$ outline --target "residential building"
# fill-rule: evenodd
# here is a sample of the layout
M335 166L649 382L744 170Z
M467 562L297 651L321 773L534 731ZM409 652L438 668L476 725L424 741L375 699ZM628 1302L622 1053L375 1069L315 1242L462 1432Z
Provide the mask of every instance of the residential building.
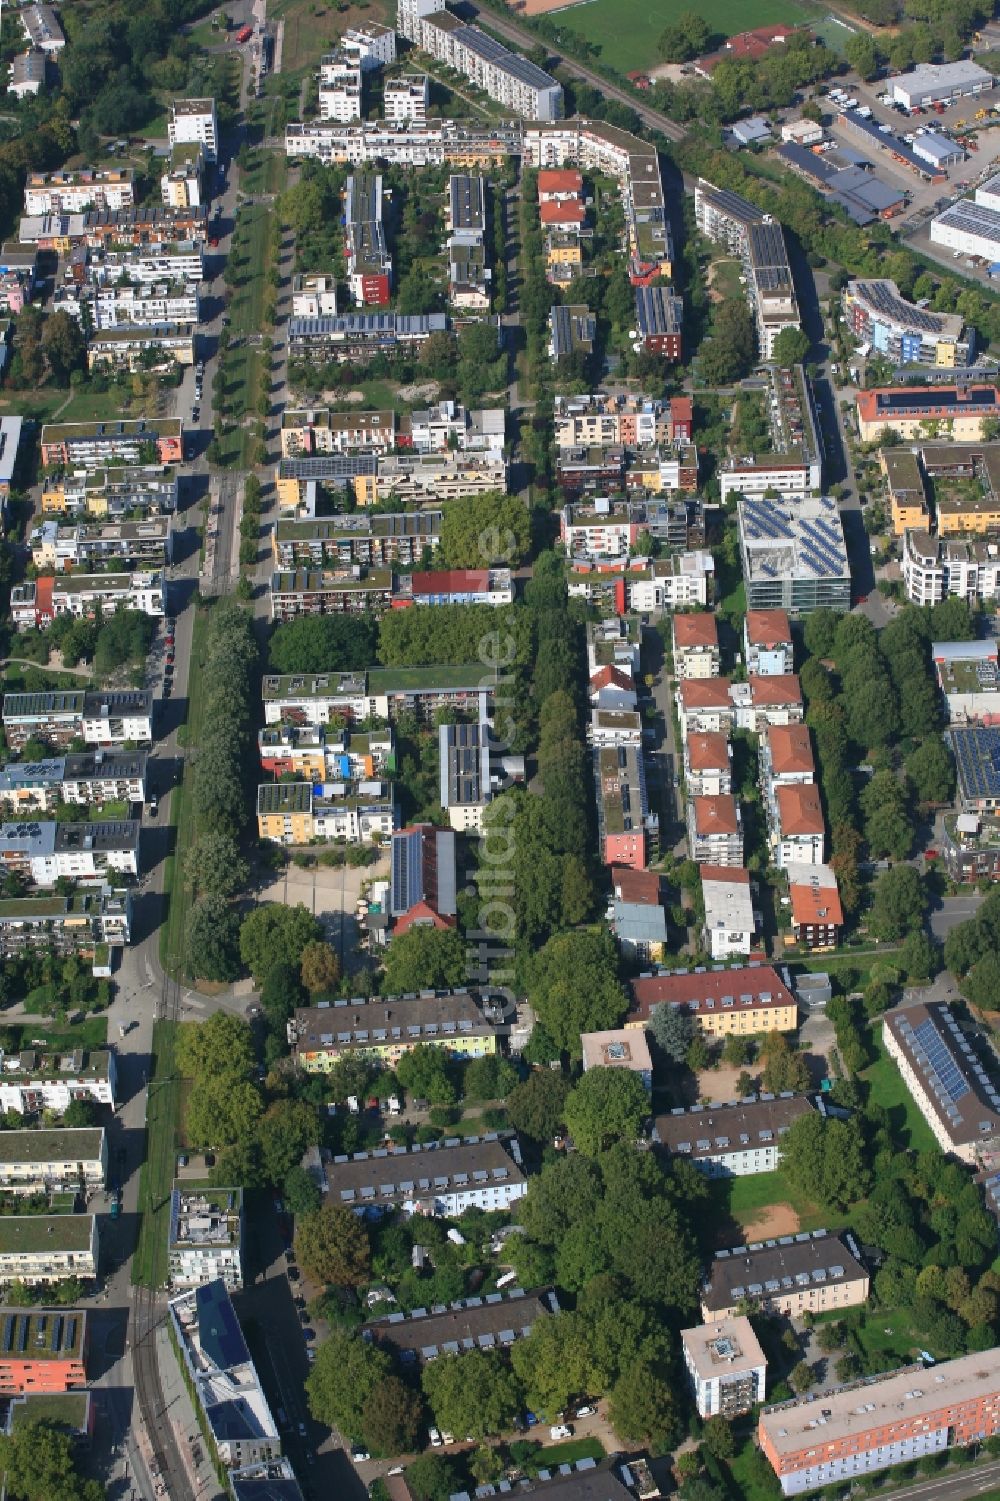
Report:
M687 829L690 858L697 862L720 867L739 867L743 865L744 843L741 810L735 798L730 794L715 796L698 796L689 798L687 808Z
M734 455L722 461L719 474L721 499L725 503L732 495L767 499L775 492L784 497L799 497L820 491L823 479L823 444L820 436L813 390L804 368L798 365L791 368L771 366L767 374L770 388L768 392L769 449L749 455Z
M437 313L408 316L389 311L375 313L289 319L289 350L292 357L321 364L336 360L364 363L379 354L389 359L397 355L416 354L433 334L449 332L448 315Z
M321 62L318 98L321 119L345 123L361 120L362 114L362 72L359 60L343 50L324 56Z
M707 1324L736 1316L749 1302L762 1312L800 1318L805 1312L824 1313L864 1304L869 1296L870 1278L851 1235L829 1234L825 1229L717 1252L702 1292L701 1313Z
M800 328L801 322L782 226L746 200L727 190L720 190L700 178L695 191L695 209L698 226L707 237L726 246L743 261L748 301L755 319L761 358L768 361L773 357L774 341L784 327Z
M118 328L94 333L90 339L87 350L88 370L109 367L130 370L147 369L150 351L156 351L159 357L153 368L162 371L169 370L172 364L193 365L195 356L194 333L191 328L183 328L175 324L156 324L147 326L124 325Z
M958 797L963 813L1000 813L1000 726L975 725L965 727L955 727L949 732L948 739L957 771Z
M195 1397L214 1442L221 1463L228 1469L278 1459L282 1449L278 1426L270 1410L224 1282L218 1279L188 1290L171 1299L168 1306L172 1326Z
M598 1466L592 1458L559 1465L557 1473L546 1472L533 1482L520 1482L518 1488L521 1494L539 1501L635 1501L635 1496L652 1497L656 1494L647 1463L642 1460L632 1460L626 1465L621 1465L618 1474L610 1466ZM455 1494L450 1501L479 1501L479 1497L489 1497L492 1488L479 1487L474 1495L464 1490ZM392 1501L412 1501L412 1493L392 1493ZM494 1489L493 1494L504 1494Z
M760 1414L757 1436L760 1449L775 1471L785 1497L840 1484L851 1485L854 1478L942 1454L952 1447L967 1447L992 1437L1000 1427L1000 1348L941 1362L930 1369L921 1363L811 1395L809 1401L793 1400L765 1408Z
M675 613L672 620L672 652L675 677L679 680L717 677L722 669L716 616L711 612Z
M767 1362L749 1319L743 1315L681 1331L682 1352L694 1394L697 1411L703 1420L720 1415L728 1420L743 1416L764 1399Z
M18 245L2 244L0 248L0 312L10 317L20 312L33 295L37 274L37 253L31 249L23 250ZM4 420L9 424L8 431L20 431L14 425L19 419L0 419L0 437L2 437Z
M103 746L123 745L125 741L151 743L152 695L149 690L122 690L102 692L71 691L7 694L3 698L2 722L9 750L19 752L29 738L35 737L56 745L65 745L81 735L87 744Z
M82 325L94 344L98 333L120 331L135 332L138 324L150 343L169 344L167 330L176 329L178 334L190 332L200 319L200 299L197 285L185 280L172 285L165 283L108 283L65 286L57 290L53 299L54 311L66 311Z
M439 725L440 803L447 814L452 828L459 832L481 831L485 812L495 795L509 787L514 780L523 781L525 774L524 757L508 755L494 738L490 722L485 716L476 723L457 722Z
M29 1286L48 1285L72 1278L88 1282L98 1275L98 1237L96 1216L83 1214L5 1216L0 1219L0 1286L18 1282Z
M778 786L807 785L814 783L816 770L809 729L803 724L766 726L759 742L759 759L760 785L767 799Z
M732 790L732 750L728 735L722 730L711 732L692 731L687 735L684 745L684 773L686 789L690 797L728 795Z
M53 7L39 0L23 7L17 13L30 47L48 56L57 57L67 43L63 30Z
M940 437L959 442L981 442L985 436L983 423L1000 418L1000 389L986 383L971 383L952 386L877 387L858 392L854 398L859 435L863 442L873 441L891 430L905 440L927 437L928 430L936 430Z
M327 453L344 453L366 451L391 452L396 442L396 416L393 410L334 412L328 408L308 409L287 408L282 412L280 441L282 457ZM311 291L306 285L306 280L319 282L320 278L303 278L302 292Z
M526 1293L519 1287L506 1292L459 1300L448 1306L416 1311L405 1316L392 1314L363 1326L362 1337L383 1348L404 1366L422 1365L442 1354L459 1354L469 1350L507 1350L518 1338L526 1338L535 1324L550 1313L560 1311L554 1291Z
M177 507L178 477L173 467L153 465L147 466L136 465L92 470L84 469L42 481L41 508L43 514L62 516L84 515L96 518L121 520L138 511L151 515L173 513Z
M793 1124L814 1110L808 1096L784 1093L777 1096L765 1094L726 1104L697 1105L687 1109L679 1108L655 1118L651 1140L674 1156L687 1158L708 1177L737 1177L772 1172L779 1166L781 1154L780 1139Z
M491 97L509 109L531 120L558 120L563 114L563 91L559 82L519 54L510 52L500 43L477 27L463 24L456 15L446 9L444 0L398 0L397 30L420 49L464 75Z
M422 126L426 124L429 101L429 80L426 74L405 74L386 81L383 92L383 111L385 120L393 124L413 122Z
M824 606L841 612L851 608L851 577L842 523L836 501L826 498L804 499L791 506L774 501L743 499L737 503L742 567L746 588L748 610L782 608L791 615L802 615Z
M0 823L0 868L19 874L38 886L52 886L61 876L76 881L104 883L113 874L139 875L139 820L98 821L87 823L63 823L52 820L43 822Z
M646 1026L655 1006L665 1004L685 1008L710 1037L724 1037L732 1033L748 1036L767 1031L794 1031L797 1025L797 1006L792 994L772 966L761 966L713 970L709 972L647 974L631 981L632 1003L625 1026Z
M918 605L933 605L950 596L964 598L972 607L1000 598L1000 549L996 542L978 538L965 540L936 538L923 529L911 529L903 533L902 574L907 598Z
M715 733L728 732L734 726L736 712L731 683L727 678L684 679L678 684L677 700L682 739L686 743L690 733Z
M856 337L868 343L874 351L897 365L926 365L942 368L969 365L972 361L975 349L975 331L967 331L961 314L934 313L928 308L919 307L903 298L894 281L886 279L856 279L848 283L843 295L846 321Z
M754 949L759 925L754 909L749 871L740 867L703 864L700 868L705 915L703 936L706 948L714 961L749 958Z
M830 866L789 861L784 867L787 880L793 941L816 952L837 947L841 940L844 927L844 917L836 875Z
M383 119L342 124L329 121L288 124L285 131L285 150L288 158L314 158L326 163L397 165L411 168L431 166L482 167L500 164L520 152L522 136L519 122L473 124L432 118L423 126L409 122L396 123Z
M548 352L550 358L557 362L572 355L588 356L592 353L597 330L596 319L587 306L582 304L553 305L550 311Z
M643 567L630 566L624 580L625 606L633 612L652 615L695 606L712 606L715 596L714 559L710 552L700 550L653 561ZM569 593L574 591L570 580ZM614 605L618 608L617 593Z
M932 661L945 704L947 717L950 724L982 723L987 724L1000 723L1000 658L997 641L993 639L967 642L933 642L931 648Z
M342 1000L297 1008L287 1027L289 1044L298 1065L307 1073L328 1073L344 1056L367 1058L380 1067L394 1068L402 1056L419 1045L440 1048L450 1057L465 1060L498 1054L505 1004L487 992L464 989L442 992L425 991L415 996Z
M649 1093L652 1088L652 1060L645 1032L639 1029L617 1029L581 1034L583 1072L598 1067L623 1069L637 1074Z
M181 144L199 143L202 147L207 161L213 163L217 160L218 140L218 120L215 99L181 99L172 102L168 128L168 141L171 148Z
M116 210L134 207L134 168L107 167L102 169L80 168L72 171L32 172L28 174L24 190L24 214L41 215L79 212L90 208Z
M908 449L896 447L879 450L879 464L886 482L890 505L893 532L896 537L904 537L907 530L914 528L930 530L930 513L924 481L924 473L916 453Z
M164 464L180 463L184 460L183 424L180 418L141 418L125 420L44 424L41 433L41 460L45 467L61 465L90 469L103 468L110 463L147 464L152 461Z
M386 240L383 219L381 174L358 172L348 177L345 194L345 248L348 284L356 306L385 306L389 303L392 281L392 263Z
M277 623L300 615L381 613L390 607L393 594L393 576L389 570L356 568L348 571L298 569L271 574L270 597L271 620Z
M87 283L99 286L122 279L129 283L154 283L172 285L184 282L197 284L204 279L204 245L199 239L161 240L115 248L102 248L80 245L73 248L67 281L77 284Z
M92 619L114 614L120 607L157 617L164 616L164 579L160 572L69 574L58 577L44 576L12 588L10 601L11 619L18 630L45 629L56 616L69 614L81 619Z
M400 418L399 444L422 454L443 453L455 450L465 453L485 452L502 458L505 442L505 411L502 407L481 409L468 409L451 400L444 400L429 408L414 411Z
M8 80L7 91L12 93L20 100L30 97L36 97L46 88L46 52L39 48L31 47L24 52L16 54L8 69Z
M898 75L891 80L892 101L900 103L909 111L937 103L948 104L959 98L973 97L994 87L995 78L972 60L963 59L943 64L921 64L909 72Z
M408 605L437 605L472 604L503 606L512 604L514 596L511 569L502 568L458 569L414 572L398 576L393 605L398 608Z
M419 824L396 831L392 836L391 857L390 913L393 920L393 931L398 934L415 925L431 925L437 928L454 927L457 913L457 864L455 832L451 829L443 830L428 824Z
M262 769L278 778L290 774L304 780L323 783L337 779L363 781L382 776L395 765L394 735L391 729L363 733L323 726L304 725L285 722L272 726L266 726L258 732L258 747Z
M70 896L39 895L7 898L0 905L0 957L16 956L28 949L46 949L60 954L77 953L98 965L99 950L122 946L131 940L132 895L127 889L104 886L99 891L89 890L79 891Z
M825 824L818 788L812 784L777 785L767 803L769 838L773 863L780 869L792 863L820 866L825 859Z
M945 814L943 821L943 834L940 851L946 871L952 880L968 883L975 881L1000 879L1000 814Z
M653 871L639 871L627 866L615 866L612 870L612 925L615 936L624 957L645 963L661 961L666 951L667 940L666 894L662 875Z
M74 1099L90 1100L99 1105L114 1106L116 1083L115 1055L107 1050L44 1053L34 1049L28 1049L16 1054L0 1053L0 1109L26 1115L49 1109L61 1116Z
M419 1214L457 1218L472 1206L488 1212L507 1209L526 1194L528 1182L521 1163L520 1147L515 1134L490 1132L478 1137L452 1137L426 1144L335 1157L325 1164L325 1189L331 1203L345 1206L366 1217L401 1208L405 1215Z
M787 676L793 673L793 643L787 612L783 610L748 610L745 615L743 633L745 663L748 674L755 676Z
M161 199L165 207L183 209L201 206L205 197L203 188L205 161L204 149L199 141L175 145L171 152L168 165L160 178Z
M14 477L22 429L23 419L19 416L2 416L0 420L0 524L5 523L7 506Z
M480 698L484 696L489 706L495 697L497 670L477 663L440 668L369 668L366 672L352 673L266 675L263 680L264 717L267 726L284 722L313 726L372 719L395 722L401 714L412 714L422 723L431 723L439 711L446 710L452 715L480 714ZM5 700L4 725L8 723Z
M17 1194L64 1192L88 1194L104 1186L107 1176L108 1156L104 1128L66 1128L62 1129L18 1130L0 1132L0 1191Z
M173 558L172 518L168 515L133 521L66 525L54 520L46 520L32 530L28 539L34 566L40 570L68 571L96 563L117 563L120 568L164 568Z
M258 837L262 840L290 846L306 845L315 840L335 840L355 844L383 840L391 835L396 824L397 812L392 784L381 780L322 782L302 781L258 784L257 793L257 815Z
M946 1003L932 1001L890 1011L883 1017L882 1040L887 1053L894 1060L913 1099L943 1152L973 1166L1000 1148L1000 1093L984 1064L996 1065L992 1055L979 1054L973 1046L976 1038L962 1029L956 1014Z
M628 745L596 747L592 753L597 797L598 843L600 858L606 865L619 865L642 869L659 856L659 820L649 801L642 748Z
M336 282L332 275L318 273L293 275L292 296L292 316L296 318L318 318L337 315L338 310ZM287 411L282 413L282 435L284 439L285 419L290 415ZM283 442L282 453L286 451Z
M229 1483L234 1501L305 1501L305 1496L296 1479L290 1460L286 1456L240 1467L229 1472Z
M173 1289L195 1288L220 1280L229 1291L239 1290L243 1284L242 1252L243 1192L241 1188L187 1189L175 1186L172 1192L168 1238L168 1274Z
M86 1386L90 1343L89 1315L86 1310L6 1307L0 1319L0 1394L6 1397L36 1393L52 1394L65 1392Z
M635 317L636 323L634 343L650 353L658 355L669 361L679 361L682 357L683 325L683 300L661 281L650 284L641 284L635 287Z

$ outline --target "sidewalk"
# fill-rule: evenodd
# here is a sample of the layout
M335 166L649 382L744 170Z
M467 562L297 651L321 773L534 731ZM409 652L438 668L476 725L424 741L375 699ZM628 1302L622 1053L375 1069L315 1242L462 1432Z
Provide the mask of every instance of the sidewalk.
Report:
M189 1495L200 1501L223 1501L223 1494L208 1456L205 1443L165 1325L160 1325L156 1335L156 1346L166 1414L169 1416L190 1483ZM195 1461L195 1454L200 1455L200 1462Z

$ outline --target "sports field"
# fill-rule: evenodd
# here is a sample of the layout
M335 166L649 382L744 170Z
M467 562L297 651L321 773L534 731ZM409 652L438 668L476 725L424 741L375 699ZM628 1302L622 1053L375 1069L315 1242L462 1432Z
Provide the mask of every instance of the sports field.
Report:
M623 74L655 67L661 60L656 43L664 29L686 9L692 9L688 0L582 0L563 11L548 16L549 22L576 32L599 50L599 60ZM790 0L705 0L696 8L715 33L722 37L758 26L800 22L816 15L815 10Z

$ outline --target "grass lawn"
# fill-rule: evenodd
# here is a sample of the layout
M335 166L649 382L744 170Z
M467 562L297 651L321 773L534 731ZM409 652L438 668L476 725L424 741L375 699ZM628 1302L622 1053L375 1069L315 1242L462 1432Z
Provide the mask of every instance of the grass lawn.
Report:
M250 429L243 426L242 421L258 388L258 374L263 352L259 348L245 344L226 351L223 368L226 372L227 384L234 396L236 425L220 443L223 464L230 466L247 467L249 462L249 450L252 439Z
M877 1054L876 1062L861 1073L861 1078L871 1085L873 1099L889 1111L895 1138L901 1147L916 1151L936 1151L937 1146L934 1136L914 1103L898 1069L892 1059L885 1052L881 1038L881 1028L877 1025L870 1033L871 1046Z
M731 1459L726 1462L725 1467L729 1474L731 1495L740 1497L744 1501L773 1501L780 1496L780 1488L771 1468L758 1449L751 1433Z
M265 258L272 209L269 205L247 204L240 210L234 235L238 267L241 273L240 278L233 283L229 305L230 331L233 337L262 331L267 269Z
M6 389L0 397L0 412L12 412L40 423L50 421L54 412L66 402L69 393L65 390L57 389L32 389L20 390Z
M568 1440L564 1442L546 1446L534 1458L533 1464L550 1470L554 1465L573 1464L585 1458L591 1458L598 1461L604 1458L606 1452L600 1441L595 1437Z
M167 917L160 930L160 963L166 970L177 971L183 962L185 929L190 896L180 877L184 858L195 838L195 818L192 795L192 785L186 760L182 766L181 782L170 798L170 814L176 830L173 854L166 858L164 892L167 902ZM186 724L186 745L198 745L201 737L201 727L204 710L204 684L202 674L202 656L208 617L207 610L199 609L195 614L188 682L188 710Z
M133 1284L156 1288L163 1285L167 1275L167 1248L170 1202L175 1170L175 1142L181 1083L173 1076L177 1023L160 1021L153 1024L153 1075L148 1088L146 1122L146 1148L140 1178L138 1203L141 1218L138 1241L132 1269Z
M34 1045L34 1039L42 1039L44 1048L55 1051L81 1048L85 1050L102 1049L107 1046L108 1021L105 1015L92 1015L71 1027L50 1027L42 1023L13 1024L0 1028L0 1048L5 1052L15 1052Z
M711 291L717 293L721 299L744 297L744 290L740 282L741 262L731 259L723 259L711 263Z
M253 196L270 193L279 193L284 190L287 171L287 162L284 154L256 148L252 153L249 165L241 172L241 187L244 192Z
M766 1211L773 1205L790 1205L799 1217L801 1230L824 1228L835 1229L847 1224L850 1216L822 1209L794 1188L780 1169L772 1172L722 1179L712 1179L709 1184L710 1200L720 1225L719 1244L731 1244L731 1235L738 1234L748 1225L761 1221ZM724 1225L726 1215L730 1225ZM767 1234L762 1227L759 1234Z
M577 33L595 48L599 61L623 73L648 67L659 58L657 43L662 33L687 7L684 0L589 0L549 18L563 29ZM708 0L697 10L716 35L726 36L757 26L801 21L811 17L811 11L794 0Z
M285 21L282 48L282 73L315 64L332 43L350 27L374 21L392 24L395 16L395 7L390 7L387 0L357 0L352 4L342 6L322 0L277 0L271 7L268 17Z

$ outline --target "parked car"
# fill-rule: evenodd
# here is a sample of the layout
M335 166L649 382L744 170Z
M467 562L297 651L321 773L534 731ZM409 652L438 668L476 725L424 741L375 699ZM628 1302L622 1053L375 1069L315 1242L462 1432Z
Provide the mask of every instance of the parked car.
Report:
M442 1441L440 1431L435 1427L430 1427L428 1431L429 1442L432 1448L442 1447Z
M571 1438L573 1431L571 1426L567 1424L557 1424L550 1427L550 1439L553 1441L565 1440Z
M368 1450L362 1446L358 1445L351 1448L351 1458L354 1463L362 1463L370 1460L371 1456Z
M582 1405L575 1410L574 1417L578 1419L593 1415L597 1412L596 1406L588 1405Z

